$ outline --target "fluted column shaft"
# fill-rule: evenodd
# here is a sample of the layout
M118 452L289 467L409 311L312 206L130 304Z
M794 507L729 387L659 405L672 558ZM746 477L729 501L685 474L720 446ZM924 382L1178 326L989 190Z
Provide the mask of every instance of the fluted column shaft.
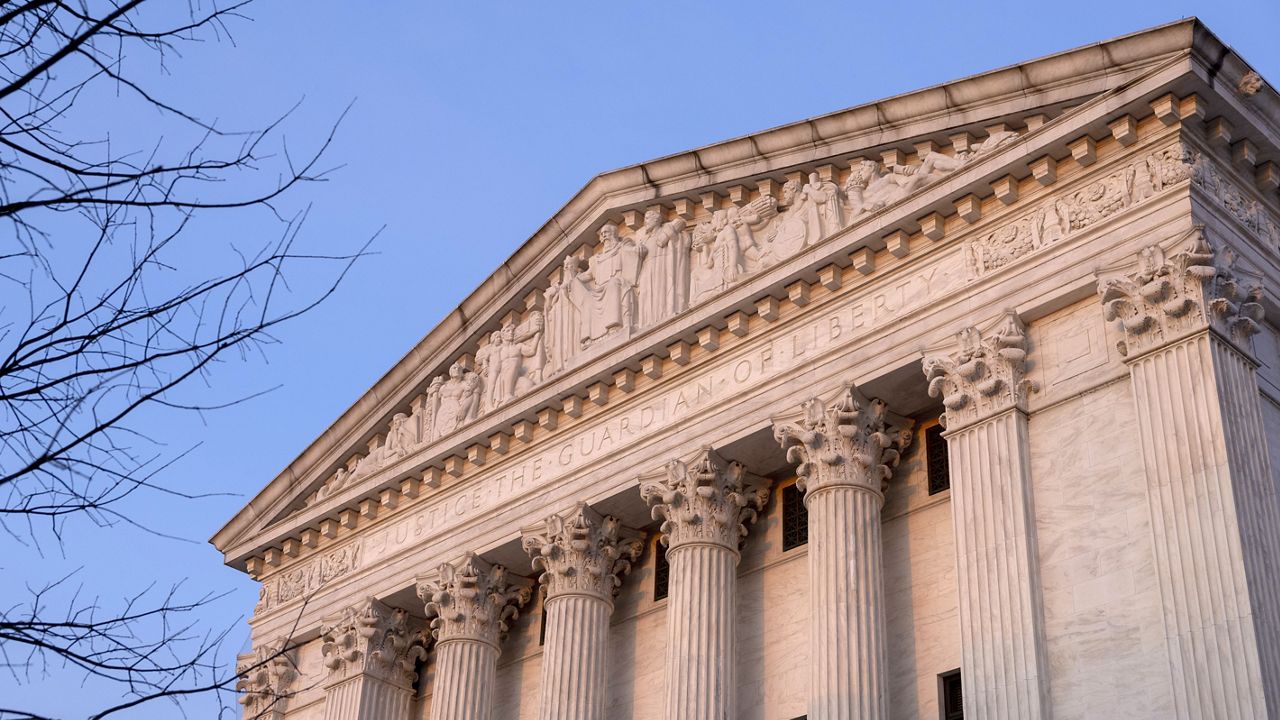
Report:
M605 717L606 679L606 656L611 604L592 595L564 595L546 600L546 632L543 653L540 714L540 720L601 720Z
M736 719L736 586L738 553L722 546L707 544L689 544L674 548L667 553L670 570L667 612L668 626L665 681L667 718L674 720L732 720Z
M736 720L736 601L738 548L768 497L768 485L763 479L749 476L741 464L725 460L708 447L691 463L671 461L660 477L641 482L641 495L653 508L654 517L663 519L662 531L668 547L669 579L664 718L668 720Z
M460 638L439 643L436 647L436 674L432 692L430 720L487 720L491 719L496 673L496 667L499 651L496 646L472 639Z
M1156 562L1175 697L1172 704L1178 718L1230 717L1268 718L1265 676L1274 688L1280 649L1276 619L1280 553L1275 532L1280 525L1268 462L1253 364L1208 330L1138 358L1130 364L1151 510Z
M522 546L530 554L533 567L543 571L539 579L545 590L546 633L543 653L539 711L540 720L601 720L605 717L607 642L614 595L643 547L643 533L623 526L616 518L600 514L581 502L566 515L551 515L539 526L523 530Z
M1033 720L1049 717L1046 659L1034 532L1027 419L1022 410L1012 409L980 423L947 433L951 480L951 498L957 561L964 706L966 714L993 720Z
M413 692L409 689L397 686L367 675L360 675L330 686L326 689L325 720L409 720Z
M811 607L811 670L809 718L888 718L881 519L882 495L864 488L835 486L811 492L805 497L809 515L809 570Z

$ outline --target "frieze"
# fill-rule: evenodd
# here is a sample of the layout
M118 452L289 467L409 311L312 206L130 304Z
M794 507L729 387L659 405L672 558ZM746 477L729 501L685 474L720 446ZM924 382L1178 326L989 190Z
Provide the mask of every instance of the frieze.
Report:
M351 573L362 566L361 550L363 541L357 540L342 547L325 553L310 561L293 568L289 568L274 577L266 579L260 586L260 596L255 608L255 615L260 616L292 601L310 595L331 581Z
M1013 221L983 233L966 244L969 267L975 277L990 273L1063 240L1133 206L1141 203L1190 178L1194 167L1199 167L1199 154L1185 145L1178 144L1154 152L1128 163L1089 183L1079 190L1049 200Z
M403 549L437 537L497 507L507 505L609 455L688 420L692 416L739 397L772 380L792 373L795 368L858 341L859 337L930 304L965 283L965 274L957 253L948 253L884 286L850 298L847 302L806 318L791 329L777 332L766 342L737 357L718 363L642 398L626 409L522 455L518 460L495 466L473 480L392 520L371 528L366 535L361 564L369 567Z
M394 414L387 429L370 440L367 451L355 453L303 501L308 507L523 395L590 355L672 318L859 221L956 172L977 159L1020 138L1018 132L996 124L979 144L958 143L948 153L924 144L913 162L857 159L843 175L829 164L825 173L798 174L783 183L777 196L761 190L754 199L721 207L712 202L695 224L660 205L649 207L634 231L609 221L600 228L594 253L567 255L544 289L529 294L523 316L513 313L477 344L474 352L454 362L445 375L435 377L404 411Z
M1280 224L1276 223L1270 211L1261 203L1239 188L1216 164L1200 154L1196 154L1193 175L1193 185L1218 204L1238 222L1244 226L1273 251L1280 252Z

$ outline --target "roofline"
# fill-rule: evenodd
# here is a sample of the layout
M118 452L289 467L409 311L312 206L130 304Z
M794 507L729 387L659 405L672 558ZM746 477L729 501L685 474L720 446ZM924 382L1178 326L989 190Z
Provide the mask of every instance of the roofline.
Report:
M877 136L923 116L958 116L992 102L1046 87L1113 75L1117 69L1146 67L1179 52L1199 49L1207 55L1220 56L1226 47L1196 18L1191 17L1155 27L753 133L602 173L592 178L470 294L209 539L222 552L262 516L276 511L277 501L301 481L309 480L319 464L329 465L334 448L351 449L376 430L396 397L408 401L408 394L462 352L478 333L477 318L493 318L518 305L553 253L557 258L585 240L606 211L642 206L667 195L774 172L842 152L831 152L833 143L861 135L874 147Z

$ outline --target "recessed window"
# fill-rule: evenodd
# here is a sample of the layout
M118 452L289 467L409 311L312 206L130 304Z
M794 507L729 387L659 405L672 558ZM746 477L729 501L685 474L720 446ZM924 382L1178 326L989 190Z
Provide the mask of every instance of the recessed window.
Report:
M660 537L654 544L655 563L653 592L655 601L667 598L670 571L666 553L667 549L661 542Z
M539 647L545 645L545 641L547 622L547 611L545 605L545 598L542 603L541 614L538 643Z
M808 513L801 494L796 484L793 483L782 488L782 548L784 552L807 544L808 540Z
M961 677L961 671L957 669L939 676L941 714L942 720L963 720L963 697Z
M941 424L935 424L924 430L927 471L928 489L930 496L950 489L949 462L947 440L942 436L943 428Z

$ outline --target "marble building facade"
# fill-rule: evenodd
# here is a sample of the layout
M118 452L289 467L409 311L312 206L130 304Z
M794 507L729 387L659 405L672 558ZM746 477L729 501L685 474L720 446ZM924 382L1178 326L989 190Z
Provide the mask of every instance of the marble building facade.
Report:
M246 716L290 720L653 720L926 719L944 717L959 686L969 719L1280 717L1280 318L1280 94L1194 18L598 176L212 538L229 563L262 583L241 687Z

